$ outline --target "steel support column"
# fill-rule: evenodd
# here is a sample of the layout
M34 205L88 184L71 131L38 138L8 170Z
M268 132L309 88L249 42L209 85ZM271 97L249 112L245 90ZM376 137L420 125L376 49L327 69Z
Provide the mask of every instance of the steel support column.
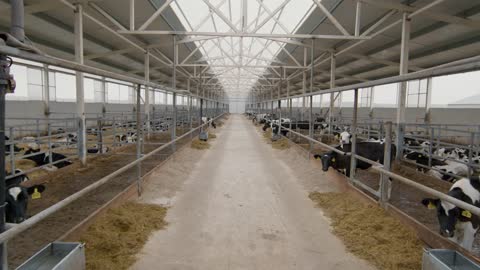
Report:
M425 124L430 124L431 120L431 109L432 91L432 78L427 78L427 89L426 94L425 111L425 115L424 120Z
M150 97L150 93L149 88L146 84L145 86L144 103L144 109L145 119L144 119L146 124L145 129L146 127L147 138L150 138L151 131L150 122L151 118L150 116L151 110ZM150 54L148 49L147 48L144 58L144 75L146 83L150 82Z
M335 88L335 84L336 60L335 54L333 51L330 55L330 87L331 89ZM329 116L328 114L329 133L333 132L332 131L332 127L334 115L334 109L335 97L333 91L330 95Z
M397 160L401 158L403 151L403 139L405 119L406 105L407 87L408 83L406 81L399 83L397 98L398 98L397 105L397 113L396 122L397 126L396 131L396 143L397 147L396 158ZM402 21L402 34L401 45L400 68L400 75L408 73L409 50L410 30L411 26L410 25L411 19L408 18L408 13L404 13Z
M86 146L86 120L85 111L84 88L84 77L83 72L75 72L76 78L76 100L78 129L77 133L78 143L77 141L78 153L78 157L82 164L82 166L86 164L87 151ZM83 65L84 63L83 29L83 8L82 4L76 4L74 28L75 38L75 59L78 64Z
M176 76L178 60L178 50L176 37L174 34L173 39L173 43L174 57L173 61L172 80L172 87L174 91L176 91ZM177 97L175 92L173 94L173 102L172 100L173 105L172 120L171 139L174 140L176 139L177 114L176 97L177 99ZM173 143L172 146L173 151L175 151L176 147L176 143Z
M45 65L44 63L42 72L43 74L43 93L44 113L47 118L48 118L50 114L50 97L49 84L50 86L49 77L49 67L46 63Z
M351 130L352 137L351 144L351 159L350 164L351 162L350 171L350 180L353 181L355 176L356 168L357 161L355 157L356 152L357 136L357 126L358 104L358 89L354 89L354 97L353 116Z

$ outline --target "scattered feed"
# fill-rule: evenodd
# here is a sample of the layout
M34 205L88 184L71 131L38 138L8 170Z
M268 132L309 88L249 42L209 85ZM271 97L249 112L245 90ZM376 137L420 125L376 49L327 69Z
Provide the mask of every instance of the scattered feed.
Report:
M210 139L214 139L217 138L216 134L212 133L209 132L208 135L209 140Z
M264 138L268 139L267 140L267 142L271 142L270 140L272 136L272 132L270 128L269 130L268 130L264 132L263 133Z
M352 196L352 194L340 193L323 193L313 192L308 197L323 209L327 216L331 218L334 233L342 239L347 249L351 252L359 257L368 261L374 265L379 269L394 270L400 270L421 269L422 249L422 245L414 232L389 215L381 208L375 205L370 204Z
M156 205L128 202L121 206L108 210L105 215L101 217L87 229L86 233L81 236L80 241L85 243L86 251L87 269L94 270L98 269L107 270L113 270L128 269L136 260L135 256L141 249L147 241L149 236L153 231L163 229L167 224L164 219L168 208Z
M290 148L290 145L288 139L284 137L281 137L280 139L273 142L272 143L272 147L276 149L283 150Z
M206 141L199 140L198 138L193 140L192 140L191 144L191 148L201 150L208 149L210 146L210 144Z

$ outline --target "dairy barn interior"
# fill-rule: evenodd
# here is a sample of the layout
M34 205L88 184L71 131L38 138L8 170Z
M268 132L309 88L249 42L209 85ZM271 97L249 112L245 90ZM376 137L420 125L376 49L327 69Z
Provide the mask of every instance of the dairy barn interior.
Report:
M480 1L473 0L8 0L0 0L0 167L0 269L162 269L480 269L480 179Z

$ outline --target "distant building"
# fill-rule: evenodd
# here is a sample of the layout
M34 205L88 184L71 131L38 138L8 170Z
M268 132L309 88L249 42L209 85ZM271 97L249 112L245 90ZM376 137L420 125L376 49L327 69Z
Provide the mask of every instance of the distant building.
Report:
M475 94L477 95L470 96L448 104L448 107L463 108L480 108L480 94Z

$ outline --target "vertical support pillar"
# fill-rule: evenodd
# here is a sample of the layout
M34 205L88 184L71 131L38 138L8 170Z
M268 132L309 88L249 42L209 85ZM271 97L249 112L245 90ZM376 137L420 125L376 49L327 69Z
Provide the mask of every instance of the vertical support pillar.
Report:
M375 92L375 88L374 86L370 88L370 95L369 114L369 118L373 120L374 118L374 100Z
M306 94L307 75L306 71L302 71L302 94ZM302 106L300 118L303 122L304 118L304 115L306 107L306 98L304 95L302 98Z
M137 86L136 96L137 94L136 103L136 131L137 135L136 148L136 155L137 159L140 159L142 155L142 144L143 136L141 126L141 121L142 123L140 109L141 104L140 99L141 101L141 86L139 83ZM141 194L141 186L142 172L141 163L140 161L137 165L137 191L139 197Z
M310 93L314 92L313 91L314 77L314 64L315 58L314 60L315 45L315 41L316 40L312 39L311 43L311 51L310 55L311 59L310 64ZM309 126L309 134L310 138L313 138L314 134L314 129L313 108L313 96L312 94L309 98L309 102L310 102L309 106L310 111L309 118L310 125ZM313 146L312 142L310 142L310 153L313 147Z
M356 11L355 28L355 36L359 37L358 36L360 35L361 23L361 14L362 2L359 0L357 0L356 5Z
M187 90L189 93L187 97L188 115L189 130L191 130L193 126L192 123L192 114L193 106L191 90L191 82L190 77L187 81Z
M107 108L106 110L107 99L107 95L106 82L105 77L101 77L101 85L102 103L102 115L104 119L106 116Z
M331 89L335 88L335 84L336 76L335 78L336 68L336 62L335 53L331 51L330 60L330 65L331 63L330 70L330 87ZM335 97L333 91L330 95L329 116L328 114L329 134L330 132L331 134L334 115L334 109Z
M46 64L44 64L43 67L43 91L44 109L44 113L47 118L49 117L50 113L50 93L49 84L50 86L49 77L49 66Z
M352 135L351 148L350 175L350 179L353 183L354 180L356 168L357 161L355 157L356 152L357 134L357 125L358 105L358 89L354 89L354 97L353 116L351 130Z
M84 77L83 73L78 71L75 73L76 77L76 98L78 130L77 134L78 140L77 144L79 161L81 161L82 165L86 165L86 158L87 154L86 147L86 120L85 111L84 88ZM75 16L74 28L75 38L75 59L77 63L83 65L84 63L83 29L83 8L82 4L77 3L75 11L74 10Z
M178 49L177 44L176 37L177 36L173 35L173 46L174 52L172 82L172 87L174 91L176 91L176 70L178 62ZM173 109L172 122L171 139L174 140L176 139L177 113L177 108L176 104L177 100L176 101L177 96L175 92L173 94ZM172 146L173 151L175 151L176 147L175 143L173 143Z
M403 151L403 139L405 119L406 105L407 86L407 82L400 82L399 84L397 98L398 98L397 105L397 113L396 122L397 126L396 135L396 141L397 149L396 158L397 160L401 158ZM408 18L408 13L403 13L402 28L401 52L400 63L400 70L399 74L402 75L408 73L409 48L410 32L410 23L411 19Z
M427 78L427 85L426 96L425 111L425 115L424 120L425 124L430 124L431 122L431 109L432 91L432 78L430 77L431 78Z
M129 22L130 30L133 31L135 30L135 0L130 0L129 5Z
M385 141L384 146L385 144L384 157L384 169L390 171L391 167L391 156L392 134L392 122L387 122L385 132ZM388 177L381 173L380 190L380 205L385 208L387 204L391 194L391 182Z
M149 130L151 129L150 124L151 119L150 115L151 111L150 96L149 86L145 85L144 104L144 109L145 119L144 119L146 124L145 128L147 132L147 138L150 138L151 131ZM144 70L145 82L148 83L150 82L150 54L148 49L147 49L145 54L144 63Z

